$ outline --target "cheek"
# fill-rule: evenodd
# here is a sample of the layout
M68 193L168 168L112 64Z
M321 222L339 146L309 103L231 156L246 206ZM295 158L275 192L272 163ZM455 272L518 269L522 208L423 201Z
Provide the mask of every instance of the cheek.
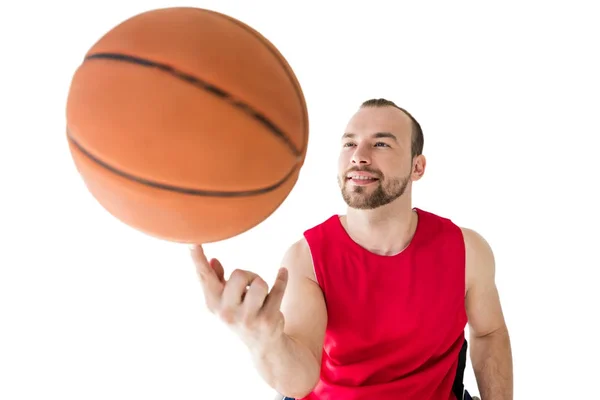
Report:
M377 164L373 163L372 167L379 170L383 174L385 178L397 178L405 176L411 172L409 166L405 165L397 160L378 160L381 161Z
M347 170L350 160L350 156L349 152L343 152L339 155L338 160L338 171L341 173Z

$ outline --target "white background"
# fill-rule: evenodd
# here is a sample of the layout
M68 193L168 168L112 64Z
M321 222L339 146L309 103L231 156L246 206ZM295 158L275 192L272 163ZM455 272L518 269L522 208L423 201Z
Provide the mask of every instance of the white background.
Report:
M493 246L497 260L497 281L512 339L514 357L515 399L557 399L569 394L569 398L600 399L598 385L600 349L597 328L600 299L597 286L599 225L598 166L600 63L598 58L599 16L591 2L499 2L485 7L479 2L383 2L330 5L302 2L167 1L148 0L84 2L33 2L4 6L1 15L1 132L0 357L0 400L32 399L272 399L273 393L254 371L242 343L205 309L201 290L185 246L162 242L138 233L108 215L87 192L70 159L65 138L65 102L71 76L87 49L105 32L131 15L158 7L186 5L209 8L232 15L258 29L278 47L294 68L306 95L312 124L307 162L296 187L283 206L262 225L234 239L207 246L207 255L220 257L228 272L235 268L253 269L272 283L284 251L307 228L345 209L334 180L338 141L346 123L360 102L372 97L386 97L411 111L423 123L428 170L415 188L414 205L453 219L456 223L479 231ZM477 393L473 372L467 371L466 386Z

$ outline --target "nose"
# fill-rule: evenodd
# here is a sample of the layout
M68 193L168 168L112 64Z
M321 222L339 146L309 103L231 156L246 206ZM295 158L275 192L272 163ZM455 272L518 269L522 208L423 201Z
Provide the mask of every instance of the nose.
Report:
M369 154L367 150L366 152L363 147L357 146L355 152L353 153L351 161L353 165L370 165L371 163L371 159Z

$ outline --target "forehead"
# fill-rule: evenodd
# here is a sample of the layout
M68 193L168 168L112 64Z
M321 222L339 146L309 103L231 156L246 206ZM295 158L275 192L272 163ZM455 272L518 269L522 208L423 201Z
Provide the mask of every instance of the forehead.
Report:
M358 110L351 118L346 127L345 133L351 133L357 137L369 137L378 132L388 132L396 136L399 141L410 140L412 129L412 124L410 118L402 111L394 107L366 107Z

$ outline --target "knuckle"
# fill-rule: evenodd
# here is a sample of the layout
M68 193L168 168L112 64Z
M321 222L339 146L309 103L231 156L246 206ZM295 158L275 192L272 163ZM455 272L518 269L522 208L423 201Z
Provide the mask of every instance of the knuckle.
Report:
M259 328L263 331L268 331L272 329L276 322L276 318L272 315L268 314L264 314L259 320Z
M253 281L250 288L254 288L257 292L268 292L268 285L262 278L258 277L256 277Z
M266 327L264 328L269 329L269 331L273 331L277 329L281 324L284 324L284 318L283 314L279 311L276 311L276 312L269 314L267 318L268 318L268 323Z
M236 319L235 311L233 309L226 307L228 308L223 308L219 310L218 314L220 319L226 323L227 324L234 324Z
M252 331L256 329L256 318L254 318L248 314L245 314L240 321L243 328L248 331Z
M237 279L244 278L246 274L246 271L240 269L236 269L234 270L233 270L230 276L230 278Z

